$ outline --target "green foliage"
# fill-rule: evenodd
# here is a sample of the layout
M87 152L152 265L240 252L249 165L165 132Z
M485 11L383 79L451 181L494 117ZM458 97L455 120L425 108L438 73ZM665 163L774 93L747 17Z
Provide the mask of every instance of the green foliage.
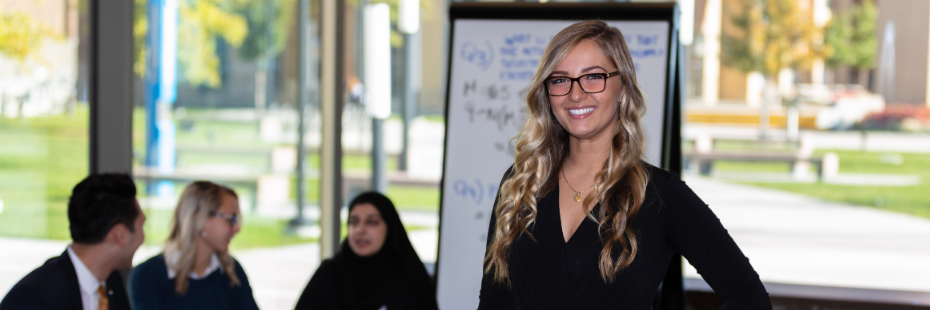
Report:
M820 56L826 51L817 39L822 33L822 29L815 27L810 9L799 8L797 1L757 0L742 0L742 14L736 14L731 23L736 27L736 33L725 33L722 38L722 61L745 72L759 71L768 78L773 78L782 69L789 68L808 67L816 57Z
M218 87L222 84L219 75L219 59L216 54L217 39L222 39L232 46L237 47L241 45L248 32L248 28L245 18L233 13L231 0L182 0L179 4L178 27L178 80L193 86L201 86ZM149 29L146 13L146 0L135 0L135 16L136 20L133 29L136 61L134 65L134 71L140 75L144 75L146 58L145 43L145 37Z
M824 34L824 42L830 50L830 57L825 59L825 65L833 67L844 64L851 58L850 54L851 52L848 46L848 40L851 36L852 29L848 14L834 15L832 19L826 24Z
M0 13L0 54L14 59L19 61L23 61L34 54L42 42L46 39L53 39L58 37L49 27L37 21L32 16L22 13L16 12L14 13Z
M178 64L179 80L184 81L193 86L203 85L217 88L221 83L218 71L219 65L219 60L216 54L216 39L221 38L234 47L238 47L248 32L247 26L244 18L232 13L228 4L220 0L182 1L179 9L178 36Z
M292 22L294 16L295 0L271 0L267 1L239 0L235 5L235 12L241 16L245 17L249 29L251 29L244 39L242 46L238 50L240 57L249 60L254 60L264 57L274 57L284 49Z
M145 70L146 50L145 52L146 38L146 34L148 31L147 8L146 6L147 0L134 0L133 39L133 55L134 57L133 72L140 76L144 76Z
M834 18L827 26L825 33L825 42L832 47L833 53L827 60L827 64L832 66L843 65L863 69L874 68L877 57L877 22L878 10L872 1L866 0L860 4L855 5L848 11Z

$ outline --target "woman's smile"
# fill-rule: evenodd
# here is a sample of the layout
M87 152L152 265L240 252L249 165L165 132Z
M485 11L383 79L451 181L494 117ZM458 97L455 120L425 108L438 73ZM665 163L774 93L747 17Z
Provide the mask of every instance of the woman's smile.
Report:
M582 119L587 117L591 115L595 108L594 106L577 106L571 107L566 109L570 115L571 119Z
M587 140L609 138L616 123L616 104L620 91L620 82L618 78L611 78L606 74L617 71L616 67L593 40L584 40L574 47L554 70L552 74L552 79L558 79L558 84L557 95L549 95L550 102L553 114L560 124L574 139ZM582 81L587 81L587 86L582 86ZM568 91L563 95L558 95L564 91ZM596 80L590 77L601 77ZM571 82L571 86L563 85ZM584 80L579 81L575 78Z

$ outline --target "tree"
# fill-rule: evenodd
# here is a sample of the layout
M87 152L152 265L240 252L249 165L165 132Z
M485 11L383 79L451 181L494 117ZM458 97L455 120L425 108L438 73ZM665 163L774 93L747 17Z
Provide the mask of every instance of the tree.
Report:
M295 6L295 0L239 0L235 7L236 13L244 17L251 31L247 34L238 50L239 56L243 59L257 62L258 66L255 72L255 88L256 92L255 101L256 109L263 109L269 101L274 100L274 76L269 76L268 72L272 69L273 59L283 51L292 24L293 10Z
M742 14L737 14L732 20L735 29L735 33L725 33L722 38L722 61L744 72L760 72L766 80L766 88L760 115L760 130L764 139L767 134L769 105L780 100L781 95L778 91L776 80L783 69L791 69L795 70L810 67L814 59L825 56L828 51L818 39L822 37L822 29L815 25L811 10L799 8L797 0L742 0Z
M178 53L178 72L183 74L184 79L192 86L204 85L217 88L221 83L218 72L219 60L216 54L216 48L217 38L221 38L234 47L240 46L248 31L247 25L243 17L229 12L233 9L223 0L182 0L179 10L178 43L179 48Z
M257 59L270 52L275 55L283 51L292 21L295 0L270 0L266 1L256 0L238 0L235 6L235 13L244 17L249 29L254 29L248 33L238 51L241 58L252 60Z
M826 63L832 67L840 65L846 65L858 70L857 82L867 88L869 83L868 71L874 67L877 59L877 21L878 11L873 2L869 0L864 0L859 4L855 5L848 11L836 17L827 24L824 36L824 40L827 45L832 47L833 52Z
M33 17L23 13L0 13L0 54L12 58L21 62L32 56L40 46L43 41L47 39L53 39L59 37L52 30L45 25L33 19Z
M722 39L723 50L722 57L724 61L745 72L760 72L772 83L782 69L790 69L809 68L815 58L824 54L823 45L816 42L815 37L821 35L823 30L815 26L810 10L803 10L799 8L796 1L743 0L744 14L735 16L732 21L738 33L724 35Z
M179 49L177 55L179 80L193 86L219 87L222 83L218 73L219 59L216 54L217 39L222 39L234 47L239 47L248 32L246 21L242 16L232 13L232 2L221 0L179 0L178 29L178 42ZM134 46L136 58L133 71L142 76L145 70L145 35L149 31L146 13L147 0L135 0Z

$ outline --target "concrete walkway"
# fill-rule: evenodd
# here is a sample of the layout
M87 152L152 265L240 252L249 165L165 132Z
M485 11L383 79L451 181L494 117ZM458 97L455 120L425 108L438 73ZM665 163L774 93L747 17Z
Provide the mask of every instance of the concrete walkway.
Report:
M686 174L685 181L712 209L729 231L765 282L894 290L930 292L930 220L869 207L863 207L825 201L801 195L743 185L729 184ZM685 276L697 278L701 277L688 265Z

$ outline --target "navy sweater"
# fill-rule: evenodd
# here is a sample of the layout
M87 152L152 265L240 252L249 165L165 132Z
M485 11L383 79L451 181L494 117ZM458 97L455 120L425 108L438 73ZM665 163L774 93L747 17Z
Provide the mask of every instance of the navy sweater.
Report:
M162 254L153 257L133 268L129 279L130 299L135 310L158 309L259 309L253 297L251 288L245 273L237 261L235 261L235 269L241 285L231 288L229 279L226 274L218 270L199 280L189 279L187 293L179 296L174 290L174 280L168 278L167 267Z

